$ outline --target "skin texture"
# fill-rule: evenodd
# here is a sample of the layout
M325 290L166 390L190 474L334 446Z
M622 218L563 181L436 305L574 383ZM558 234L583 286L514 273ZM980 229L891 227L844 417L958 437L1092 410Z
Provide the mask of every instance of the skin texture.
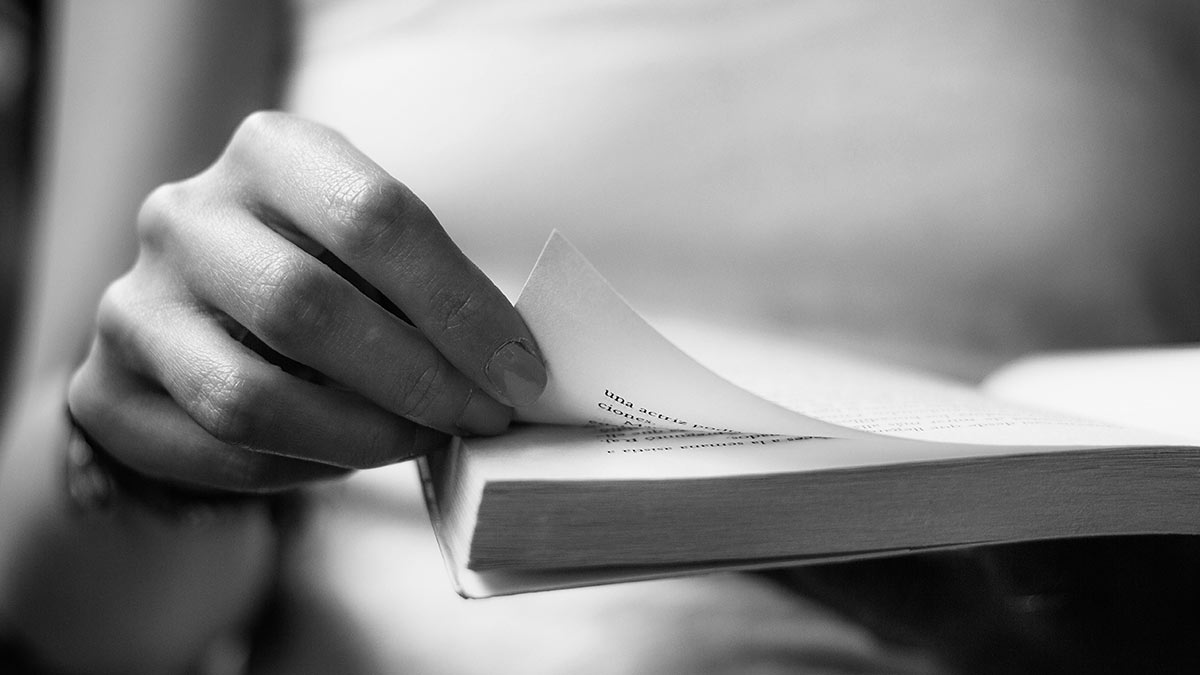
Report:
M786 167L768 200L757 199L761 178L737 151L721 162L694 161L677 150L723 140L712 132L739 110L709 109L713 119L617 109L590 132L567 137L593 179L584 182L553 157L522 172L514 160L538 159L576 116L509 117L546 146L501 126L505 108L443 100L472 82L406 108L357 104L334 125L361 142L370 159L330 128L284 115L249 113L278 103L277 40L288 27L270 3L65 2L54 73L62 94L52 112L39 238L0 466L0 620L70 671L182 671L225 635L238 635L278 584L278 663L311 665L340 646L369 672L393 672L415 663L452 672L495 672L495 665L586 666L597 672L744 672L734 655L758 654L764 673L821 665L822 649L879 655L872 639L760 579L720 577L534 597L481 610L449 596L410 475L381 490L362 482L322 483L346 470L396 461L434 447L449 431L500 429L510 395L535 396L539 377L496 378L489 365L504 345L527 338L507 307L398 176L419 188L475 260L530 256L545 232L518 234L525 223L576 222L606 270L626 260L637 288L654 288L662 270L637 260L705 270L697 245L721 241L726 272L666 288L662 305L722 317L764 315L873 347L914 362L978 376L990 363L1029 349L1195 337L1194 219L1195 135L1189 52L1172 36L1187 22L1113 4L1080 34L1069 11L1024 15L981 44L968 29L990 24L966 9L871 22L851 11L831 60L819 59L824 43L804 41L815 57L789 62L798 72L742 70L797 81L822 72L821 97L806 98L794 148L766 135L721 151L757 148ZM1079 663L1073 651L1047 656L1024 630L996 646L961 643L962 627L986 626L1007 593L980 593L999 568L1059 582L1066 597L1098 597L1118 614L1133 596L1195 606L1189 588L1162 574L1187 552L1121 541L1109 546L1016 548L997 558L909 560L813 571L782 582L823 599L886 635L975 665L995 647L1020 655L1012 664ZM57 471L67 435L62 410L67 376L93 346L72 380L71 406L81 423L121 461L154 478L215 491L270 492L316 481L313 513L282 542L263 504L237 510L199 530L164 526L147 513L82 517L65 502ZM816 222L775 266L758 262L728 228L745 217L777 230ZM1086 611L1043 615L1036 636L1081 635L1088 646L1120 624ZM644 69L649 91L690 105L709 96L666 70ZM458 119L450 139L464 145L421 144L425 119L447 113L486 117ZM854 57L892 36L916 65ZM969 86L933 78L949 53ZM895 221L918 228L905 240L874 229ZM771 290L748 296L730 282L751 279ZM1157 578L1178 597L1124 580ZM497 152L478 153L482 135L503 140ZM319 89L328 100L353 101L354 91ZM1043 50L1009 48L1032 33ZM527 100L499 82L498 101ZM957 348L969 353L960 369L946 361ZM344 79L376 92L381 79Z
M255 492L282 489L342 473L406 460L443 446L449 434L494 434L506 429L511 413L505 404L529 402L545 384L545 371L533 353L533 338L504 296L462 255L422 202L333 131L280 113L255 113L241 124L223 154L209 169L182 183L160 187L144 202L139 218L140 257L130 272L112 284L101 300L96 341L72 382L68 401L75 417L103 447L128 466L149 476L218 489ZM511 378L494 376L514 369L518 387L505 387ZM515 364L505 357L514 351L528 356ZM244 342L253 335L258 353ZM148 450L170 446L171 454ZM319 259L328 252L334 266Z

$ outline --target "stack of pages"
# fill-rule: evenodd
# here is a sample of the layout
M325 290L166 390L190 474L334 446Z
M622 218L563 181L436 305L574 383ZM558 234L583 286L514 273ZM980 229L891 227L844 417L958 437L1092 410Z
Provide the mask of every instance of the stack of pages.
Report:
M458 592L474 597L727 569L751 569L996 543L1099 535L1200 533L1200 451L1187 440L1200 438L1194 382L1200 381L1200 353L1187 348L1101 355L1066 355L1024 360L1003 369L977 388L788 341L707 326L677 331L670 342L638 316L574 248L557 233L550 238L517 304L548 364L549 386L537 404L518 410L514 430L498 438L457 440L449 451L423 460L422 471L435 530Z

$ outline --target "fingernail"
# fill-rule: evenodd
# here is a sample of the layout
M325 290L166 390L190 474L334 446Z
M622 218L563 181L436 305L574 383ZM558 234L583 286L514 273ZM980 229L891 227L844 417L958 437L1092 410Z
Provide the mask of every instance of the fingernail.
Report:
M513 406L529 405L536 401L546 386L547 377L545 367L539 357L520 341L514 340L505 344L494 353L486 368L488 378L498 391L503 401Z
M472 390L467 402L456 424L461 435L495 435L504 431L508 426L511 419L511 411L506 407L479 390Z

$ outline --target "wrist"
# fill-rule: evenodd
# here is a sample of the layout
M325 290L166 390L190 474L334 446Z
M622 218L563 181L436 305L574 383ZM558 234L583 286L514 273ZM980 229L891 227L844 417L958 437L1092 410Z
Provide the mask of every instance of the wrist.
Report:
M0 457L0 625L29 651L63 672L171 672L204 655L211 644L250 625L270 590L278 556L278 537L267 503L252 499L235 508L222 507L205 517L167 518L118 490L106 507L85 509L67 491L64 473L73 431L63 412L64 380L42 383L18 393L19 402L8 417Z
M210 521L236 510L268 502L267 498L257 495L226 493L189 487L150 477L128 467L97 442L79 423L68 409L66 413L68 428L64 459L64 490L74 508L81 512L112 513L122 509L136 509L173 523L183 524Z

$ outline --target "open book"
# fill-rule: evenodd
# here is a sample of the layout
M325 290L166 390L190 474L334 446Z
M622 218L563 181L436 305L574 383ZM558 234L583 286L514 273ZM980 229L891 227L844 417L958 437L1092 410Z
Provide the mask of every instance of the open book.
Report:
M1021 362L999 372L980 389L783 340L754 337L711 326L677 328L670 342L638 316L580 254L556 232L547 244L517 303L546 360L550 384L536 405L516 410L520 424L498 438L457 440L449 451L423 460L422 473L436 533L458 592L474 597L727 569L748 569L1004 542L1097 535L1200 532L1200 451L1186 440L1200 437L1199 415L1179 414L1155 421L1158 430L1138 428L1137 406L1115 407L1096 368L1117 372L1134 362L1133 374L1164 370L1164 381L1180 381L1179 359L1200 362L1189 349L1120 357L1058 357ZM1185 389L1164 395L1158 381L1144 381L1147 396L1200 403L1200 396ZM1110 420L1093 420L1088 397Z

